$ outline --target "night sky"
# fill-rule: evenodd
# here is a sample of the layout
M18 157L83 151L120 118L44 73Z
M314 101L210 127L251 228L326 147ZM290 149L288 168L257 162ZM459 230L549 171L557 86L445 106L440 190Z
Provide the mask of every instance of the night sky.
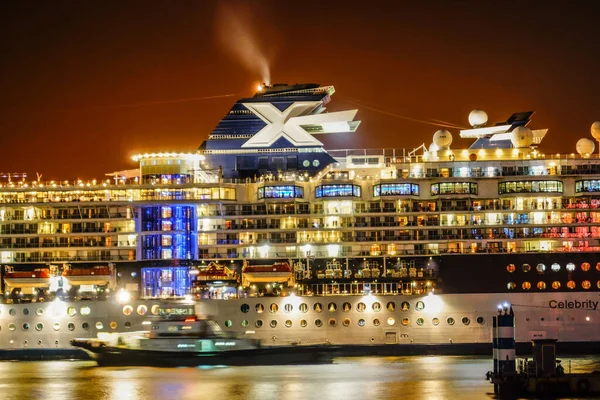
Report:
M574 152L576 139L590 136L589 127L600 116L600 29L595 1L552 2L538 1L293 1L112 1L4 1L0 3L0 133L2 140L0 172L44 173L42 180L103 178L104 173L136 167L129 157L137 152L195 150L239 97L252 94L254 86L263 79L262 59L270 66L271 82L314 82L337 87L330 110L358 108L361 125L355 134L317 137L333 148L412 148L431 141L435 126L413 122L355 105L354 100L385 112L425 120L439 119L467 127L468 112L476 107L487 111L491 122L503 121L514 111L536 110L531 128L551 128L541 148L542 152ZM458 130L451 130L455 138L452 148L468 147L469 142L457 140ZM229 94L236 96L199 100L182 100Z

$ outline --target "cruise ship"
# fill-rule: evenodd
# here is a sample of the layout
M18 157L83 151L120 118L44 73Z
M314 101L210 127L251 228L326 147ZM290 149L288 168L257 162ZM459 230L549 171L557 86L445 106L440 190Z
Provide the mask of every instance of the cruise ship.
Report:
M2 297L0 308L0 358L83 356L68 345L71 339L113 332L144 330L158 317L158 310L172 303L194 303L198 314L211 315L226 332L263 341L267 345L332 343L344 349L371 354L467 353L491 351L492 316L513 309L516 316L516 341L525 346L533 338L559 338L559 350L590 352L600 349L600 242L600 163L593 139L600 140L600 122L593 123L590 138L581 138L567 154L546 154L541 144L548 130L529 128L533 112L516 112L500 123L489 124L486 112L476 109L467 116L471 127L453 134L472 141L470 148L452 148L452 133L442 128L433 133L432 143L413 149L354 150L326 149L318 135L335 134L355 136L360 122L355 119L358 110L327 112L335 87L312 84L260 86L254 96L238 100L198 149L135 155L131 170L113 172L98 180L45 182L15 175L4 176L0 189L0 250Z

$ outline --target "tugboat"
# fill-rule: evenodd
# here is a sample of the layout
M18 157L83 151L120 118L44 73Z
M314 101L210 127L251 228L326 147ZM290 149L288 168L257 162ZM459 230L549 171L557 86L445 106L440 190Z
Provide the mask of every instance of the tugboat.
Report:
M148 331L124 333L100 333L98 339L72 339L71 344L84 350L101 366L158 366L173 367L177 366L252 365L272 365L328 363L332 361L336 347L327 345L263 346L259 340L242 338L225 334L214 320L195 316L194 305L176 305L168 308L160 308L159 313L164 319L157 321L152 321Z

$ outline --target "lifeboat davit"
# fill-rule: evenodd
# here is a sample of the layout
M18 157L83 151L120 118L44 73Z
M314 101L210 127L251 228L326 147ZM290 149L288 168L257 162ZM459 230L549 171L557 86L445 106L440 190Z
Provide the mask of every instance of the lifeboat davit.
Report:
M204 268L200 268L196 276L196 281L235 281L236 279L234 272L224 265L211 262L208 266Z
M242 275L245 286L251 283L284 283L292 281L292 270L290 266L287 262L277 262L272 265L251 265L245 264L242 270Z
M91 268L77 268L65 267L62 275L68 282L70 286L87 285L105 285L109 283L111 279L111 269L107 266L95 266Z
M49 287L51 275L49 268L38 268L31 271L15 271L11 268L6 271L3 276L4 281L7 286L24 288L29 287Z

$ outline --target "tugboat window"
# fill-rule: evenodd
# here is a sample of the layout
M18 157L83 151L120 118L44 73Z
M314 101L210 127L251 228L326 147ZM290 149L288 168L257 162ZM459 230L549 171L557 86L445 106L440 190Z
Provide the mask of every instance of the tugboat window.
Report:
M337 306L334 302L328 304L328 311L331 312L335 312L337 310Z
M306 313L308 310L308 305L306 303L302 303L299 305L299 309L302 313Z
M424 302L420 301L419 300L416 304L415 309L418 311L422 311L425 307L425 306Z
M484 324L485 320L483 317L479 316L479 318L478 316L476 320L477 322L477 323L481 325Z
M307 326L307 321L303 319L300 322L300 326L304 328L305 327Z
M378 302L374 302L372 306L373 311L378 312L381 310L381 304Z
M448 317L447 320L448 325L454 325L455 321L452 317Z
M292 327L292 321L290 320L286 320L285 322L285 326L288 328Z
M262 320L258 320L255 322L255 326L258 328L262 327L263 326L263 322Z
M373 325L375 326L379 326L380 324L380 320L378 318L374 318L376 319L373 319Z
M470 323L470 319L467 317L463 317L462 319L462 323L465 325L469 325Z
M278 310L278 305L274 303L272 303L269 307L269 311L272 313L276 313Z
M275 320L271 320L270 323L271 328L275 328L277 325L277 321Z
M349 312L351 309L351 304L347 302L344 302L342 308L343 311L345 312Z
M407 301L403 301L401 304L401 307L402 311L408 311L410 309L410 305Z
M424 323L424 319L422 318L418 318L416 321L416 322L418 326L422 326Z
M331 327L335 327L336 325L336 320L334 318L330 318L328 322Z
M439 325L439 318L435 317L437 318L433 318L432 320L432 324L435 326Z
M345 327L349 327L350 323L350 319L349 318L345 318L343 321L343 326Z
M313 309L314 307L314 311L318 313L322 312L322 307L321 303L315 303Z
M293 305L289 304L285 304L284 307L285 312L288 313L292 312L293 310Z
M523 264L522 267L523 272L529 272L531 270L531 266L528 264Z
M230 320L226 320L225 323L225 327L230 328L232 325L232 321Z
M322 327L323 324L321 320L320 319L316 319L315 321L315 325L318 327Z
M262 313L264 312L264 308L263 304L259 303L257 305L256 303L255 309L257 313Z
M365 324L365 320L363 319L359 319L358 321L358 325L361 327L363 327Z
M387 310L391 312L395 311L395 303L393 302L388 302L386 306Z
M364 312L366 309L366 304L362 302L359 302L357 305L357 311L362 312Z

